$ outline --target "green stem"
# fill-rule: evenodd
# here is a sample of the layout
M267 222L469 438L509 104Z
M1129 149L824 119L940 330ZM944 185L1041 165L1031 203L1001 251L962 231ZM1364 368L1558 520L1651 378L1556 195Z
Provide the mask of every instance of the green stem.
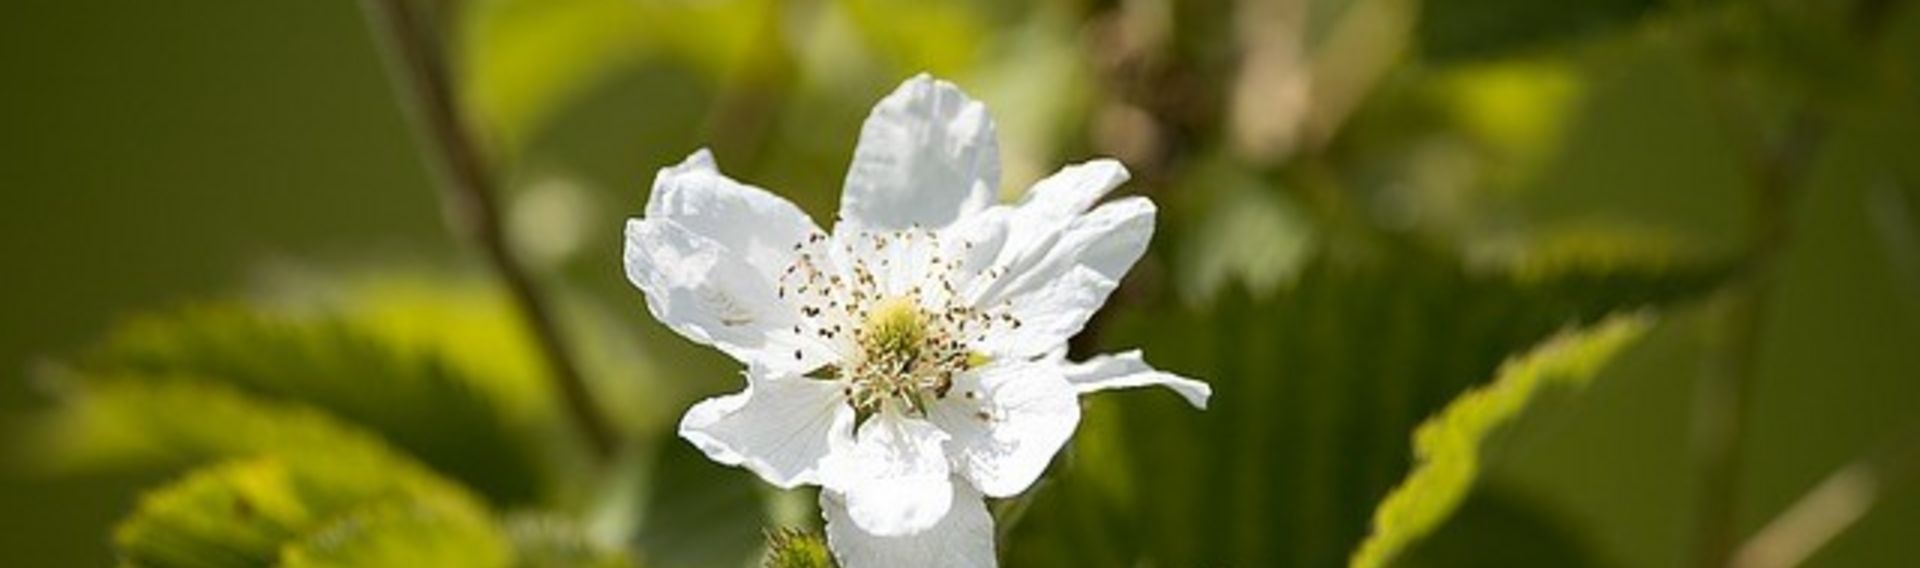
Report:
M448 220L456 232L477 246L505 286L530 330L569 413L596 458L604 464L618 447L615 434L596 405L569 351L550 304L507 240L493 186L495 181L484 157L459 114L443 56L441 38L431 27L430 21L403 0L361 0L376 36L381 39L402 105L411 113L425 155L431 156L440 178L440 195Z

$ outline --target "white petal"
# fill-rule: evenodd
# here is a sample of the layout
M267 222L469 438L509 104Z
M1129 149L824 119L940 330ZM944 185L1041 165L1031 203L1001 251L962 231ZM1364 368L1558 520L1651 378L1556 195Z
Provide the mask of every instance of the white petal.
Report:
M1108 203L1072 220L1035 260L1017 265L975 295L975 305L990 306L1005 302L1022 326L993 334L982 344L991 354L1016 358L1037 356L1057 347L1079 332L1117 286L1120 279L1142 255L1153 231L1155 208L1146 198L1132 197Z
M626 230L625 266L629 280L644 293L649 309L656 318L689 339L721 349L741 361L777 370L806 371L832 359L831 348L791 330L799 311L777 295L778 275L792 262L792 246L818 230L795 206L762 190L734 182L714 171L711 158L703 149L679 165L659 171L644 218L629 220Z
M821 463L834 445L850 443L855 413L845 400L837 383L800 377L751 378L748 390L735 394L712 398L695 405L683 416L678 434L703 451L710 459L724 464L744 466L772 484L786 489L805 484L818 484Z
M1094 202L1128 179L1129 174L1121 164L1109 159L1100 159L1065 168L1035 184L1018 204L993 208L1004 213L1007 234L1004 245L995 251L995 264L1008 274L999 284L1004 285L1055 255L1056 248L1068 227L1078 220ZM996 296L999 287L976 291L988 296Z
M1130 175L1123 165L1113 159L1098 159L1067 167L1035 184L1015 207L1020 220L1015 227L1015 233L1026 231L1036 235L1043 232L1057 232L1090 208L1093 204L1129 179ZM1038 236L1015 234L1012 240L1040 242Z
M916 226L931 229L943 228L956 219L994 203L999 182L999 159L995 128L983 105L969 98L954 85L922 74L906 81L876 105L863 126L845 184L839 215L841 223L868 230L896 230Z
M946 515L951 504L950 469L941 446L949 437L938 428L923 420L903 416L897 411L886 408L862 424L852 443L842 443L831 452L824 465L824 486L843 495L851 519L865 532L883 536L902 536L925 531Z
M946 447L957 471L988 497L1008 497L1020 493L1032 485L1071 436L1080 418L1077 390L1060 375L1061 368L1047 362L1012 361L996 363L957 378L948 395L931 405L929 419L953 437Z
M793 259L792 246L819 231L808 217L792 203L767 191L732 180L718 171L709 152L703 149L697 151L680 164L660 171L657 175L645 211L646 218L671 220L694 233L718 242L732 254L773 281Z
M1068 363L1061 359L1060 364L1067 380L1082 394L1103 390L1147 386L1163 386L1171 389L1197 408L1204 410L1213 391L1207 383L1154 369L1143 361L1140 351L1134 350L1118 354L1097 356L1082 363Z
M993 521L986 508L982 496L963 483L951 483L952 510L932 528L914 535L887 537L866 532L850 519L843 497L828 491L821 491L820 500L829 546L842 568L886 568L909 567L945 568L993 568L997 565L994 547Z

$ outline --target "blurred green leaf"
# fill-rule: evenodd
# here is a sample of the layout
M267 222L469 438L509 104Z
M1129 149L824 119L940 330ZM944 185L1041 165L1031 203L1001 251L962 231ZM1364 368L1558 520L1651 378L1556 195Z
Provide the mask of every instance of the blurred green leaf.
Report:
M694 2L666 0L483 0L464 9L459 57L460 69L469 84L467 106L513 147L535 132L560 107L615 72L647 59L662 58L690 67L717 79L725 78L767 54L761 45L778 42L779 27L771 24L780 4L763 0L721 0Z
M1422 568L1505 566L1553 566L1561 568L1591 568L1605 565L1594 548L1577 529L1554 511L1547 508L1533 495L1513 492L1495 484L1488 487L1477 488L1440 528L1395 560L1394 565Z
M1102 396L1089 406L1072 449L1052 474L1061 479L1036 500L1006 549L1011 562L1044 565L1064 563L1190 565L1324 566L1341 563L1366 534L1371 509L1410 468L1408 432L1460 392L1492 376L1501 361L1567 327L1591 324L1614 312L1658 306L1691 298L1718 283L1728 270L1722 265L1611 260L1528 262L1525 267L1470 267L1450 257L1394 244L1371 261L1319 257L1306 266L1295 283L1268 299L1250 299L1245 292L1227 293L1212 307L1193 309L1164 299L1154 308L1116 314L1102 341L1111 348L1144 346L1157 366L1211 382L1217 395L1206 412L1194 412L1172 397L1151 394Z
M629 568L634 564L624 551L594 542L580 526L562 517L537 514L519 514L506 519L506 530L515 547L518 568Z
M909 73L922 71L945 77L956 77L971 69L979 57L984 38L989 37L980 4L950 0L837 0L834 5L843 10L872 52L889 58L895 69Z
M440 360L513 421L535 429L561 422L560 407L541 356L518 310L505 291L488 280L413 268L383 267L379 270L340 273L291 271L269 288L268 300L258 308L281 317L334 320L394 351ZM607 411L619 426L640 436L670 428L679 408L671 407L674 397L657 395L679 383L651 383L645 351L614 316L616 312L560 287L551 290L575 358Z
M764 488L761 481L745 471L713 463L691 446L676 440L668 440L655 449L645 482L640 522L634 548L643 552L643 563L651 567L743 566L759 555L763 542L763 529L769 522Z
M106 344L76 365L78 377L115 376L167 382L213 381L262 399L295 401L371 431L443 473L462 480L490 498L504 504L530 503L542 490L544 477L526 432L516 428L498 400L483 395L470 380L436 356L396 349L328 317L294 318L229 306L193 309L139 319L119 329Z
M114 542L123 565L146 567L222 567L267 566L308 556L304 548L318 545L330 550L349 545L372 524L392 524L394 513L374 513L370 506L400 506L417 511L434 510L433 515L465 515L474 526L484 527L490 522L470 496L440 480L371 460L315 459L290 460L265 457L230 461L203 468L144 497L138 509L115 529ZM425 529L417 529L410 540L443 538ZM318 538L307 545L283 548L287 543ZM388 544L392 555L405 546Z
M511 552L498 529L484 513L473 508L428 501L382 502L360 508L331 522L299 542L288 545L281 554L281 565L289 568L451 566L483 568L508 566Z
M113 375L69 381L60 405L37 421L36 455L41 465L56 471L130 465L193 466L201 463L265 454L323 455L346 461L374 461L394 467L416 468L408 457L395 454L379 437L298 403L273 402L253 397L216 382L185 379L161 379L131 375Z
M1271 190L1258 177L1216 161L1190 176L1192 187L1211 190L1201 193L1209 199L1202 217L1191 229L1181 251L1178 283L1186 301L1198 305L1208 304L1231 283L1253 290L1274 290L1297 275L1308 259L1315 236L1309 218L1288 197Z
M193 471L184 478L151 493L115 533L115 545L125 566L268 566L451 566L541 568L621 568L633 565L622 551L594 544L575 525L546 513L520 513L501 525L484 505L461 488L404 462L330 452L306 452L282 456L233 459Z
M1643 316L1619 316L1577 332L1563 333L1522 356L1506 361L1491 383L1466 392L1415 430L1413 446L1416 465L1406 479L1383 500L1374 514L1372 532L1356 551L1349 565L1370 568L1389 565L1414 544L1436 530L1466 498L1479 476L1481 463L1492 449L1488 443L1497 431L1525 410L1539 391L1549 388L1579 389L1616 352L1640 337L1651 322Z
M1532 2L1525 0L1500 0L1491 2L1467 0L1429 0L1423 4L1416 32L1422 55L1430 60L1450 60L1495 57L1588 36L1607 30L1633 24L1660 4L1657 0L1568 0L1557 2Z

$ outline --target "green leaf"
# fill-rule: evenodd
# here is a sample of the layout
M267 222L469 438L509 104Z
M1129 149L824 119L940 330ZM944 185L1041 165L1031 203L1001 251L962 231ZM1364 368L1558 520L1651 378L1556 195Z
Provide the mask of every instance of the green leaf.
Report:
M1210 408L1200 413L1162 392L1104 394L1091 398L1072 447L1051 472L1059 481L1037 496L1006 548L1009 564L1325 566L1344 562L1367 533L1372 508L1411 468L1408 432L1467 388L1491 378L1502 361L1569 326L1590 325L1617 311L1645 309L1693 298L1722 280L1728 269L1720 264L1630 261L1596 256L1567 260L1535 259L1519 267L1478 266L1403 245L1388 245L1363 261L1320 256L1306 265L1294 283L1265 299L1230 290L1213 305L1193 309L1164 292L1154 305L1111 314L1101 338L1107 350L1141 347L1155 366L1210 382L1216 392Z
M513 550L485 512L470 504L429 498L377 503L359 508L328 523L299 541L286 546L280 556L280 565L288 568L454 566L481 568L510 566Z
M388 464L395 468L420 469L410 458L394 453L379 437L300 404L265 401L216 382L126 375L93 377L70 385L62 404L36 422L36 453L42 465L58 471L132 465L190 466L212 461L267 454L326 456L330 459Z
M79 378L118 377L170 383L216 382L261 399L297 402L374 432L443 473L456 477L499 503L530 503L541 491L545 473L540 470L527 433L496 400L475 387L476 380L464 376L438 357L418 351L402 351L353 328L350 324L322 316L297 317L264 313L234 306L193 309L139 319L118 330L104 347L80 361L74 374Z
M763 565L767 568L833 568L837 565L834 561L824 538L816 533L789 528L785 528L767 532L767 557Z
M264 457L229 461L200 469L145 496L136 511L114 530L114 545L123 565L144 567L271 566L281 557L283 545L360 514L364 507L380 503L414 503L447 511L465 511L484 521L478 504L459 489L432 477L375 460L320 458L294 459Z
M506 530L514 545L518 559L517 568L629 568L634 564L624 551L595 542L577 525L562 517L536 514L520 514L509 518L506 523Z
M1515 492L1496 482L1474 490L1444 525L1396 559L1394 565L1421 568L1504 566L1553 566L1561 568L1594 568L1607 565L1600 560L1600 554L1581 531L1559 512L1524 493Z
M1373 532L1355 552L1350 566L1371 568L1389 565L1412 545L1437 529L1459 506L1476 482L1483 461L1490 450L1488 442L1498 430L1522 413L1540 391L1550 388L1581 388L1612 355L1644 334L1651 320L1643 316L1619 316L1582 331L1561 334L1523 356L1504 363L1492 383L1468 391L1419 427L1414 436L1415 467L1409 475L1380 505L1373 516Z
M738 566L747 564L758 554L768 517L764 486L761 481L748 472L714 463L688 444L671 440L656 447L645 481L645 494L641 496L640 521L633 547L643 554L642 561L650 567L671 567Z
M1183 246L1178 283L1186 301L1196 304L1210 303L1229 283L1238 283L1251 290L1272 290L1297 275L1308 259L1315 236L1309 219L1291 200L1268 187L1263 181L1218 159L1206 164L1188 178L1193 187L1208 190L1192 192L1208 200L1202 218L1195 223Z
M978 4L951 0L838 0L835 5L843 10L871 52L888 58L895 69L912 72L923 71L946 77L955 77L973 68L983 45L983 38L989 37L988 28Z
M459 68L470 86L465 104L511 146L519 146L561 107L619 70L655 58L678 63L719 80L752 64L764 54L763 44L778 45L777 3L760 0L722 0L698 2L651 0L489 0L473 3L462 13Z

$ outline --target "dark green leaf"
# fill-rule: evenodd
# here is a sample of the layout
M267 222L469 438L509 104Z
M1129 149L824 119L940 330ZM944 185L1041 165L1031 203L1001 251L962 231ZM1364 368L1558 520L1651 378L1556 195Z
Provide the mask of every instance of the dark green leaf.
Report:
M1366 534L1372 508L1410 469L1408 432L1462 391L1493 376L1500 362L1569 326L1588 325L1615 311L1662 305L1692 297L1723 279L1725 268L1666 262L1591 261L1526 263L1523 268L1470 268L1445 257L1396 248L1371 264L1320 259L1306 266L1295 285L1262 301L1231 292L1210 309L1184 309L1165 301L1160 307L1117 314L1104 339L1110 347L1143 347L1156 366L1211 382L1216 392L1210 409L1200 413L1161 393L1103 395L1090 405L1070 451L1051 473L1061 480L1039 496L1007 547L1011 560L1040 566L1064 563L1253 566L1324 566L1340 564Z
M643 553L643 562L650 567L744 566L758 555L762 542L762 529L768 522L762 482L745 471L713 463L689 445L671 439L655 451L641 510L642 518L634 547Z
M1582 37L1612 28L1630 25L1660 4L1657 0L1567 0L1555 2L1536 2L1525 0L1472 1L1468 0L1428 0L1423 4L1416 33L1422 54L1431 60L1448 60L1493 57Z

